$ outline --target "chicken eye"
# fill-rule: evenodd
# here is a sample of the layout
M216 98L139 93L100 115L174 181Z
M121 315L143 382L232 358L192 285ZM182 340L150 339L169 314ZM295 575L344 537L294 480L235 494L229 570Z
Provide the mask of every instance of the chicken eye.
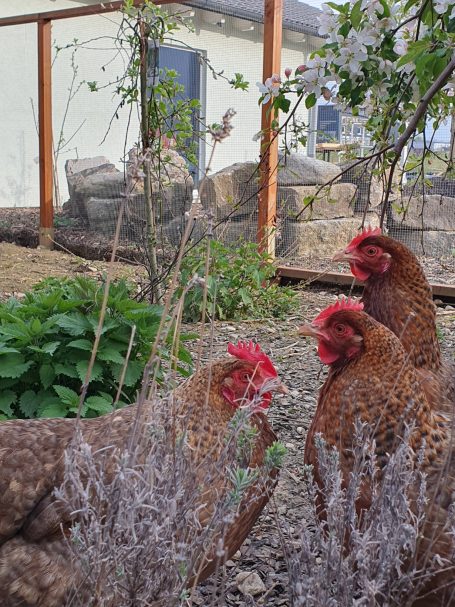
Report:
M335 325L334 329L336 334L339 335L343 335L346 331L346 326L343 324L339 323Z
M365 250L366 255L371 257L376 256L376 255L378 251L377 247L371 246L369 248L368 246Z
M245 372L241 374L241 380L245 382L250 382L251 377L249 373Z

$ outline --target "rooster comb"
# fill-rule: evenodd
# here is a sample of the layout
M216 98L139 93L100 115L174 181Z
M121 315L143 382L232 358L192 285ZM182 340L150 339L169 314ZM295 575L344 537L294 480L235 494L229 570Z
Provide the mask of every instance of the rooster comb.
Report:
M244 342L239 340L237 344L229 343L227 349L228 353L239 359L248 361L252 363L261 364L261 369L273 376L277 376L277 373L273 364L269 357L262 351L260 345L252 341Z
M349 250L357 248L365 239L371 236L377 236L382 234L382 231L380 227L374 228L370 226L364 228L361 233L354 237L350 243L347 248Z
M329 306L325 309L313 320L313 324L320 324L327 319L333 314L340 311L344 310L357 311L362 311L364 307L363 303L359 301L349 297L345 299L342 295L335 303Z

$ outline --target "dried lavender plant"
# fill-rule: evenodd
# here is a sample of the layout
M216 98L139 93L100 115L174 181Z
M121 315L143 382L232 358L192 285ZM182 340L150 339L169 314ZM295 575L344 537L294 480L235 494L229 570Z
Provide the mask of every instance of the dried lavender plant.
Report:
M115 445L94 451L87 442L81 427L66 455L64 483L57 493L62 508L72 513L75 521L67 545L69 557L73 559L76 585L64 604L73 607L156 605L169 607L186 604L190 589L206 565L206 559L216 557L221 566L226 558L224 541L238 513L271 489L270 472L280 462L280 446L270 448L262 469L248 467L249 456L254 446L255 433L249 422L249 413L242 408L229 424L218 458L210 450L202 458L189 439L189 434L181 404L170 398L144 403L144 422L131 450L127 450L128 431L125 437L125 446Z
M418 568L416 556L426 520L426 479L422 472L423 448L417 458L409 444L412 428L407 428L395 452L390 456L388 464L381 471L376 462L374 441L366 424L356 422L353 452L354 464L348 483L344 484L337 450L327 446L321 436L316 437L318 456L318 473L321 483L316 485L311 467L305 468L305 489L311 505L308 516L302 524L296 550L286 555L289 571L289 594L291 607L342 607L383 605L401 607L412 604L424 585L440 566L437 556L426 562L424 570ZM369 488L371 503L369 509L359 512L359 496L364 493Z

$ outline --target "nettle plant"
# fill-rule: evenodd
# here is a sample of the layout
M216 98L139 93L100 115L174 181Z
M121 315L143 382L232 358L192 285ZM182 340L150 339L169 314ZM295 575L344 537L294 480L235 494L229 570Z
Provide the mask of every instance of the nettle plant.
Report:
M275 73L263 83L258 83L262 103L270 102L270 110L277 114L272 129L280 130L277 115L278 110L289 112L292 105L289 95L298 96L293 112L303 99L307 108L314 106L321 95L327 100L332 99L339 106L349 108L355 116L361 111L368 117L367 127L371 133L375 148L369 158L383 157L385 167L395 168L409 139L417 133L424 133L426 124L431 121L435 129L455 111L455 3L444 0L412 0L395 2L391 0L352 0L341 4L330 2L322 5L319 33L326 37L326 43L311 55L307 63L294 69L286 68L284 79ZM289 117L281 128L293 129Z
M104 286L92 279L81 277L74 279L47 279L40 283L20 301L14 298L0 304L0 419L48 417L73 417L78 411L81 385L86 375L99 319ZM94 417L112 411L134 326L136 327L118 407L135 401L137 391L141 384L144 368L157 333L162 313L162 307L134 301L131 288L124 280L110 286L108 305L98 350L81 416ZM178 361L171 362L181 374L188 375L191 365L191 356L182 344L177 353ZM160 358L169 363L175 353L170 342L159 351ZM180 342L185 342L191 335L180 335ZM162 372L158 370L158 382L162 377Z
M275 267L266 253L260 253L256 243L243 243L236 246L228 246L216 240L210 240L209 245L205 242L198 245L185 255L181 266L180 286L175 295L179 299L186 285L193 281L193 286L185 295L183 307L183 319L188 322L199 321L204 307L204 288L207 293L207 312L212 319L231 319L277 317L283 317L297 306L297 293L290 288L279 286L273 282L275 275ZM194 281L195 275L204 276L206 259L207 246L209 246L210 265L208 277L201 281Z

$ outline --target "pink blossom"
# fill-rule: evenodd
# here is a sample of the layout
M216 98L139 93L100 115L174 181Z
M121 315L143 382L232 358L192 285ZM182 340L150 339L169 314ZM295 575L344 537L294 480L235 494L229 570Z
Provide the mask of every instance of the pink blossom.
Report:
M287 67L284 72L286 77L286 78L290 79L289 78L292 73L292 69L288 67Z

